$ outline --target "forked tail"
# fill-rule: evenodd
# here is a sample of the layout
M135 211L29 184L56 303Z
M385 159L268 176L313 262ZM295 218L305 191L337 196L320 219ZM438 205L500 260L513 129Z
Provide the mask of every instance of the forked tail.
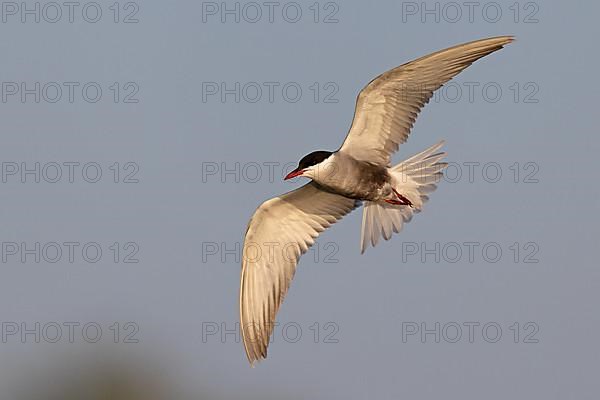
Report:
M391 238L393 232L400 233L404 223L410 222L414 213L420 212L423 205L428 199L428 194L435 190L447 163L439 162L446 156L446 152L438 152L445 142L440 142L387 170L392 177L392 186L396 191L409 200L412 205L394 205L383 201L379 202L365 201L364 206L361 235L361 254L365 251L369 243L374 247L378 242L381 235L386 241Z

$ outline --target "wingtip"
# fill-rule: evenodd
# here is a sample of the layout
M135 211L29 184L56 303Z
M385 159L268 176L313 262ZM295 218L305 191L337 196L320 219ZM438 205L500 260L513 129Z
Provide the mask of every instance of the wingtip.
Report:
M499 36L491 37L487 40L498 40L503 42L508 43L512 42L516 40L516 36L514 35L503 35Z
M261 361L261 359L253 358L254 359L248 358L248 362L249 362L251 368L255 368L257 364Z
M499 48L503 48L504 46L509 44L515 41L516 37L513 35L501 35L503 36L498 36L485 38L466 43L464 45L481 44L485 43L486 45L499 46Z
M500 45L503 46L504 46L516 41L516 37L513 35L507 35L503 36L500 36L495 39L499 39L501 41Z
M509 44L514 42L517 41L516 36L512 35L508 35L507 37L506 35L506 43L504 44Z

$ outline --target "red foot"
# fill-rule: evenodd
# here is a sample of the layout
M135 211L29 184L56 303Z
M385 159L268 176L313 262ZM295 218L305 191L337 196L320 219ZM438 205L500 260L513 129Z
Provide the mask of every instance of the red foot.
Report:
M384 201L390 204L395 205L406 205L406 203L396 200L388 199L384 199Z
M413 207L412 202L393 188L392 189L393 191L399 200L390 200L386 199L385 201L390 204L397 205L407 205L411 207L412 208Z

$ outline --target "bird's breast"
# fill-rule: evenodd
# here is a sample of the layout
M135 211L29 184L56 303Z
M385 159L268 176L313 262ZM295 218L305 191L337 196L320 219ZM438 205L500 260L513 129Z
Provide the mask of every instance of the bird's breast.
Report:
M349 156L337 153L330 160L320 167L316 175L313 179L326 190L351 198L361 200L377 201L385 197L389 193L385 193L387 189L390 178L386 168L357 160Z

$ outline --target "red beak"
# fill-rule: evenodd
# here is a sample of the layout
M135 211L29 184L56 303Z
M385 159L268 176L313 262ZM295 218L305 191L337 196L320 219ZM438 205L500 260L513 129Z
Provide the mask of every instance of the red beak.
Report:
M292 171L285 176L284 180L288 180L295 177L300 176L303 174L304 170L297 169Z

